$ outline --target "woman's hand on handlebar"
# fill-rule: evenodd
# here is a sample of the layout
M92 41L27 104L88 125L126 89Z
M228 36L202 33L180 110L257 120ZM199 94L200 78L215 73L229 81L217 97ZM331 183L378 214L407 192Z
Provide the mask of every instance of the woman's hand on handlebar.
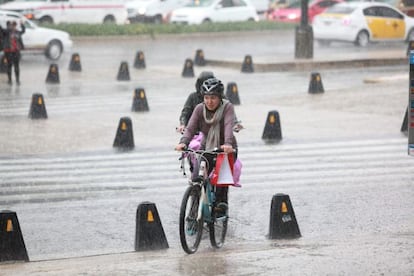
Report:
M182 143L181 143L175 146L175 148L176 151L182 151L186 149L187 148L186 144Z
M233 153L234 151L233 147L231 146L233 145L229 145L225 144L220 147L223 151L223 152L228 153Z

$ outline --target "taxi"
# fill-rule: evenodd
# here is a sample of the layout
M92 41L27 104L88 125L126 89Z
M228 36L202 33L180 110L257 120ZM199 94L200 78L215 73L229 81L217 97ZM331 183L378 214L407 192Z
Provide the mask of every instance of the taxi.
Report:
M357 46L366 46L372 41L407 41L414 40L414 18L408 16L389 5L384 3L374 2L349 2L336 4L314 18L313 25L314 39L322 45L327 45L334 41L339 41L352 42Z

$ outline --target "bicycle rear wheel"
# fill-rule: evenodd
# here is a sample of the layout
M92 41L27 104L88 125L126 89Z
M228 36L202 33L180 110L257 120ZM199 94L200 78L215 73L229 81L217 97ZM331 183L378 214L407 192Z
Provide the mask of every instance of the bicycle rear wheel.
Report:
M201 187L197 185L188 187L183 197L180 210L179 226L180 238L181 244L184 251L189 254L195 253L197 250L201 240L203 227L203 219L197 220L198 210L200 202L201 191Z
M216 218L216 215L213 210L213 222L209 223L209 229L211 245L215 248L220 248L223 246L225 239L227 231L228 217L227 215L220 217Z

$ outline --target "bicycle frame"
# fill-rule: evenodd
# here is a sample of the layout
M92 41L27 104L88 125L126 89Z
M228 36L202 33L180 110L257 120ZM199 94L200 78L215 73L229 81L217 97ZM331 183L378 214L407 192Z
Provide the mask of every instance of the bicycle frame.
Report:
M190 181L190 185L201 185L201 190L200 203L198 208L198 212L197 219L198 221L202 219L208 223L213 222L213 219L211 215L213 204L215 201L215 194L212 186L209 180L208 172L207 167L207 161L203 159L203 154L200 154L197 159L197 161L199 164L199 170L198 174L200 181ZM195 154L194 152L191 154Z
M208 228L211 245L215 248L220 248L223 246L227 228L228 215L216 217L215 203L216 197L215 193L216 191L215 186L212 186L208 174L209 170L208 166L213 164L209 164L210 160L210 156L205 156L205 154L217 154L219 151L212 151L194 150L185 150L181 158L181 168L185 176L185 165L187 159L193 165L191 170L192 174L189 180L189 186L186 190L181 204L180 211L179 227L180 235L180 241L183 248L186 253L191 254L195 253L201 241L204 224L205 222ZM197 208L193 205L197 203Z

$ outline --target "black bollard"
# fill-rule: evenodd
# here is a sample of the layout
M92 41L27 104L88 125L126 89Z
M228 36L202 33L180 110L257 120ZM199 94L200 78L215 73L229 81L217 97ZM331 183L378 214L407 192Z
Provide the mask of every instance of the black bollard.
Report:
M301 235L294 212L289 196L285 194L275 194L272 199L270 212L269 235L269 239L297 238L302 236Z
M134 139L133 135L132 122L130 118L128 117L122 117L119 122L119 124L113 146L122 149L133 149L134 147Z
M59 84L60 82L59 72L58 65L56 64L51 64L49 67L49 69L46 80L46 83L55 84Z
M134 63L134 68L139 69L145 69L146 67L145 59L144 57L144 53L142 51L138 51L135 58Z
M226 98L234 105L240 105L240 101L239 97L237 84L234 82L229 82L227 85L226 94Z
M246 55L242 64L241 72L248 73L252 73L254 72L253 63L251 55Z
M71 59L69 66L69 70L71 71L75 71L79 72L82 71L80 59L80 55L77 53L73 53Z
M182 77L194 77L193 61L190 59L186 59L185 62L184 67L182 73Z
M32 99L29 114L29 118L34 119L45 119L48 117L47 114L44 98L42 94L36 93L32 95Z
M132 108L132 111L140 112L141 111L149 111L149 108L145 92L146 91L142 88L136 88L134 92Z
M198 49L197 51L196 49L196 52L194 60L194 64L198 66L205 66L206 64L205 57L204 59L204 54L202 49Z
M403 122L401 128L401 132L408 132L408 107L407 107L404 117Z
M118 81L128 81L130 80L130 76L129 72L128 63L126 62L121 62L118 73L117 78Z
M0 262L9 261L24 261L28 262L29 260L22 233L16 213L12 211L6 210L0 211Z
M321 76L319 73L315 72L313 73L311 73L310 81L308 91L308 93L314 94L317 93L322 93L324 92L324 88L322 82Z
M266 121L265 126L263 133L262 138L266 143L272 143L279 142L282 138L281 128L280 117L278 111L270 111L268 114Z
M138 206L136 216L136 224L135 247L135 251L157 250L169 248L165 233L163 229L161 221L155 204L150 202L143 202Z

